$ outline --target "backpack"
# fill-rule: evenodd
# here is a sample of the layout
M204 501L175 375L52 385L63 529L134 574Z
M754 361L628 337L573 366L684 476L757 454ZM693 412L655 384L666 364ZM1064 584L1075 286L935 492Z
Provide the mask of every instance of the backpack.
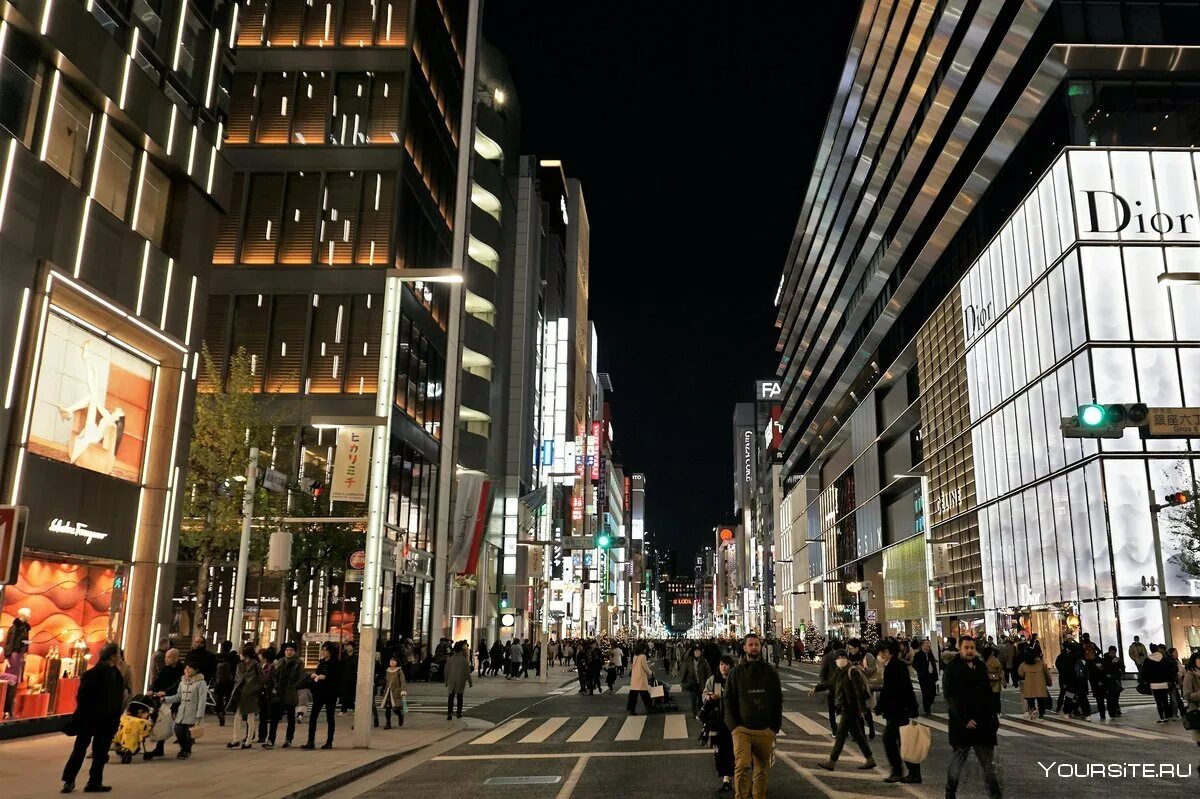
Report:
M1083 660L1076 660L1074 667L1074 675L1077 680L1083 680L1086 676L1086 667Z

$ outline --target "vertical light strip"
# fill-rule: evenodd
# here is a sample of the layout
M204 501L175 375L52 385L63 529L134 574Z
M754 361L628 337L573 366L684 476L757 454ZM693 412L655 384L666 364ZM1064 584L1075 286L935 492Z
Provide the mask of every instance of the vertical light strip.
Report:
M82 217L77 244L77 249L73 271L73 277L80 278L81 267L92 202L91 197L85 197Z
M135 311L135 315L140 316L142 313L144 294L145 282L148 269L148 261L150 253L150 245L147 240L144 245L144 249L138 287L138 291Z
M39 151L39 160L45 161L47 156L50 134L53 125L53 121L56 108L57 95L60 78L60 72L55 69L51 81L51 88L41 145Z
M53 4L53 0L44 0L44 4L40 24L39 30L42 35L46 34L48 30Z
M210 56L209 74L208 75L204 99L204 107L209 108L211 104L211 99L214 86L216 69L219 61L219 50L221 38L220 30L214 30L214 35L212 48Z
M188 0L184 0L180 3L179 18L177 26L176 41L172 61L172 70L178 70L182 49L182 40L184 27L188 8Z
M192 176L193 172L195 157L196 142L198 134L198 127L192 127L188 154L186 171L189 176Z
M10 184L14 166L17 143L17 139L13 138L10 142L9 150L5 160L5 164L3 176L0 180L0 230L3 226L3 222L7 206Z
M148 158L148 153L143 150L139 164L137 183L131 220L131 226L136 232L139 217L146 169ZM140 313L140 302L139 309L138 313Z
M166 325L173 274L173 267L174 265L173 258L168 258L162 306L160 317L159 327L165 329Z
M184 342L185 346L190 345L192 331L194 308L197 286L197 277L193 275L190 282L189 298Z
M23 421L22 430L18 445L23 448L27 442L32 421L34 397L42 354L42 348L48 318L49 290L48 285L46 292L43 296L39 323L37 335L35 340L34 359L31 370Z
M126 60L124 65L119 102L119 108L124 109L126 102L129 76L136 55L140 37L140 27L134 26L132 32L131 42Z
M3 56L4 47L8 28L8 22L0 18L0 56ZM0 65L2 65L2 61L0 61Z
M206 185L206 192L211 195L215 176L215 170L217 154L217 149L215 146L210 148L210 156L207 174ZM220 130L217 134L220 135Z
M21 304L13 347L7 386L3 408L8 409L12 407L16 381L20 350L24 333L31 293L27 286L23 291Z
M172 103L171 112L169 122L169 127L166 151L168 155L172 155L173 151L175 135L176 122L178 110L178 106Z
M236 46L236 38L240 5L240 3L234 2L232 10L229 38L231 50Z
M89 199L95 197L104 150L108 124L108 116L102 114L99 132L98 136L88 194Z
M179 428L182 412L186 375L185 371L181 370L174 421L171 450L167 468L171 470L171 477L168 482L163 522L161 527L158 563L156 568L154 597L150 612L157 615L162 584L163 570L162 565L166 560L166 555L171 534L171 521L178 485L179 468L175 466L179 440ZM153 639L148 643L147 662L152 657L155 644Z

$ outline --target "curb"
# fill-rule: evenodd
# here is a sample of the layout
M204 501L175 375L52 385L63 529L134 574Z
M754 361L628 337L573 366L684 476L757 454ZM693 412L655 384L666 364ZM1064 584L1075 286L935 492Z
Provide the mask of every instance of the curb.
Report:
M336 790L431 746L453 735L465 731L457 727L432 741L409 748L387 753L376 759L352 768L294 792L282 795L277 799L314 799Z

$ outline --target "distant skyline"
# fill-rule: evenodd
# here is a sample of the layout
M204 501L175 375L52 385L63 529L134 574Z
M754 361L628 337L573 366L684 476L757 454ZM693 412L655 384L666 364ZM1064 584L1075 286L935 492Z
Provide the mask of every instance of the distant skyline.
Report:
M521 105L523 152L562 160L568 173L581 180L592 230L590 312L599 336L599 369L612 375L615 449L627 471L647 474L647 529L656 535L659 547L693 556L719 522L732 521L732 415L735 402L752 400L754 380L773 375L777 364L774 297L856 12L855 3L827 4L815 15L808 4L726 5L683 15L675 4L512 0L485 5L484 36L507 58Z

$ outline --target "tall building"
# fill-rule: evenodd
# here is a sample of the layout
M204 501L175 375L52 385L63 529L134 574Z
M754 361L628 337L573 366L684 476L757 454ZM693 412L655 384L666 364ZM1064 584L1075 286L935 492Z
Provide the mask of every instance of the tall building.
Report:
M14 676L0 718L24 717L0 723L0 737L59 728L52 716L72 711L79 674L107 641L119 642L141 686L159 633L171 622L171 588L194 389L194 369L205 302L214 229L230 193L230 168L221 151L220 133L228 113L229 44L237 7L227 3L53 3L4 2L0 24L0 419L0 504L27 507L27 527L15 575L0 575L0 613L0 640L31 642L8 646L8 673Z
M1039 633L1052 660L1062 639L1086 630L1097 643L1124 651L1133 636L1181 647L1200 643L1200 584L1178 567L1170 517L1151 508L1169 490L1194 485L1198 444L1193 436L1144 441L1132 427L1119 438L1098 440L1064 435L1060 421L1093 400L1170 407L1200 407L1200 376L1194 308L1200 289L1171 280L1197 252L1197 166L1190 150L1198 128L1192 56L1200 39L1200 7L1193 3L949 2L863 4L782 276L778 315L785 485L803 505L805 542L791 536L795 557L808 554L808 575L795 563L796 588L809 591L819 625L854 634L872 625L895 633Z
M383 588L379 606L365 608L385 634L425 641L439 636L447 617L444 589L460 548L450 535L446 489L452 476L440 474L441 446L458 406L442 408L445 395L464 397L468 411L487 394L488 363L470 350L479 313L466 294L465 321L450 303L456 292L438 280L465 242L466 209L458 208L460 146L485 147L473 130L463 130L463 92L473 90L467 1L252 0L240 15L225 151L234 167L229 211L218 227L204 339L225 380L230 359L239 348L250 354L258 391L271 396L271 409L280 421L270 465L306 485L338 483L337 449L366 440L385 479L325 493L317 504L321 515L367 519L389 543L380 563L368 563L367 577L378 576ZM235 624L263 641L331 627L332 610L319 608L324 585L316 574L315 609L291 614L288 629L272 632L267 623L280 609L265 595L260 608ZM473 425L483 423L467 412L460 450L474 462L487 460ZM470 252L464 267L467 292L479 293L478 272L499 266ZM447 385L448 345L462 336L464 377Z

